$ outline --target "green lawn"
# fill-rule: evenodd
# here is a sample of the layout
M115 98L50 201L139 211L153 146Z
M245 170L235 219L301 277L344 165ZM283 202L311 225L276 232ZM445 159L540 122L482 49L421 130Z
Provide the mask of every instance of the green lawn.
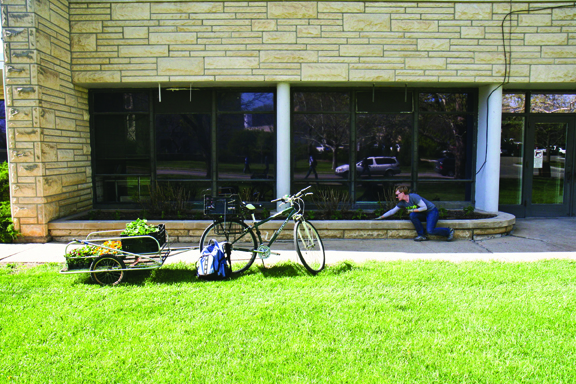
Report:
M59 275L59 265L47 265L31 268L13 265L0 267L0 383L85 383L202 383L206 382L331 383L573 383L576 377L576 278L576 262L555 260L532 263L467 262L459 263L415 261L357 264L343 263L330 267L317 276L309 276L296 264L279 265L265 270L254 267L247 274L225 282L197 282L192 266L170 264L152 273L136 272L118 287L101 287L90 283L87 275Z

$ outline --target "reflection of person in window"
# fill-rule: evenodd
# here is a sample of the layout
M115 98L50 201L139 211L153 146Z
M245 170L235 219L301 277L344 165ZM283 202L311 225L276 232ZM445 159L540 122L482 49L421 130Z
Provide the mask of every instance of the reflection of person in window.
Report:
M250 165L250 161L248 156L246 156L244 160L244 166L243 173L251 173Z
M371 179L370 164L369 160L368 158L364 158L362 161L361 165L362 167L362 171L360 175L361 176L365 174L367 174L369 179L370 177Z
M313 156L311 154L309 157L309 168L307 173L305 177L305 179L307 179L309 175L313 172L315 176L315 179L318 179L318 177L316 169L317 162Z

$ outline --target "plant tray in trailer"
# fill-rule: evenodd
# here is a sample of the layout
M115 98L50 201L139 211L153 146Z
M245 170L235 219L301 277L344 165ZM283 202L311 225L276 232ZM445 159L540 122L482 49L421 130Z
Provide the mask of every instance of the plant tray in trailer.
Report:
M164 224L159 224L157 232L146 235L136 236L119 235L123 230L104 231L92 232L83 240L75 239L68 243L65 250L66 266L59 273L68 274L90 273L92 280L102 285L118 285L129 271L158 269L162 267L167 258L192 250L199 249L195 247L171 248Z

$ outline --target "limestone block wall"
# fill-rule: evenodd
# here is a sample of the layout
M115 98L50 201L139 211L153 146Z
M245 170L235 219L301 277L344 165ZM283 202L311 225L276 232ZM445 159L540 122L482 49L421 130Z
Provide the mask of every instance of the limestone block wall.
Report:
M23 235L23 241L41 241L49 238L47 222L91 206L92 200L87 90L74 85L72 81L68 3L64 1L49 0L2 0L2 19L5 62L4 74L10 170L12 213L17 228Z
M70 3L71 43L73 82L87 86L100 83L145 84L188 82L303 82L438 83L500 83L503 79L505 67L501 25L506 15L514 11L505 24L505 40L511 51L510 83L557 83L576 82L576 9L572 3L496 2L467 2L317 1L206 2L202 1L94 2L75 0ZM536 10L560 5L571 5L565 8Z

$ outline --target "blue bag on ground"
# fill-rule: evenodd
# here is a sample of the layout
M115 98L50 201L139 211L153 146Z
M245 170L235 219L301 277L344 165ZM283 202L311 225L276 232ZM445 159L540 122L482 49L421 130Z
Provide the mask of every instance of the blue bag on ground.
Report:
M216 240L212 239L207 246L203 249L198 262L197 274L198 278L206 280L220 280L229 277L230 273L230 269L227 262L226 256L223 249L222 244L218 243Z

